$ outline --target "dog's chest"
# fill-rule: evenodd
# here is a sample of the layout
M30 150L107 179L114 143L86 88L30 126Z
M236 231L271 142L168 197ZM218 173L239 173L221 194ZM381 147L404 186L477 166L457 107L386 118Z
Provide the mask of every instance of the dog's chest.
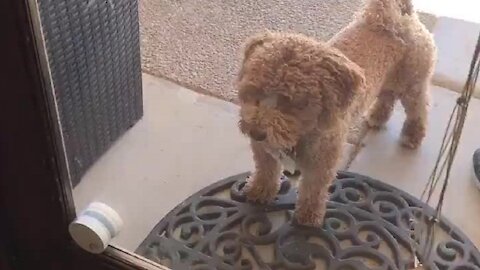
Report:
M288 152L279 150L271 150L267 148L266 151L275 159L279 162L280 162L282 166L284 171L287 171L293 174L295 172L296 168L296 162L295 160L296 154L294 150Z
M296 163L294 159L289 155L285 154L287 153L282 153L278 159L282 165L284 170L289 172L293 174L295 172L296 168Z

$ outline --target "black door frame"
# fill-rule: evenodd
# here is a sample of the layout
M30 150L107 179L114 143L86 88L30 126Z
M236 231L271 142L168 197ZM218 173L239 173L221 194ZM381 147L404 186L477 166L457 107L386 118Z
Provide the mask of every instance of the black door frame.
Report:
M35 28L27 0L2 0L0 4L0 79L0 221L1 225L0 238L4 241L0 258L7 258L7 265L14 269L46 269L50 270L81 269L166 269L138 256L131 255L115 247L110 247L101 255L92 255L78 248L68 234L68 224L76 217L71 187L63 158L63 148L60 139L52 95L48 80L44 77L45 69L42 70L42 53L38 48L35 38Z

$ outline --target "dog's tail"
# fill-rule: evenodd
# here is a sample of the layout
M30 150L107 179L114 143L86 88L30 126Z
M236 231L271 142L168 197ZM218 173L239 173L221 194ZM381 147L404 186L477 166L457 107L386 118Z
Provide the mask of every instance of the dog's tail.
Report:
M403 15L412 15L414 12L413 3L412 5L412 0L395 0L395 1L399 7L402 14Z
M402 18L413 15L415 13L413 7L412 0L368 0L362 15L368 24L377 28L381 28L389 30L393 30L399 27L402 23Z

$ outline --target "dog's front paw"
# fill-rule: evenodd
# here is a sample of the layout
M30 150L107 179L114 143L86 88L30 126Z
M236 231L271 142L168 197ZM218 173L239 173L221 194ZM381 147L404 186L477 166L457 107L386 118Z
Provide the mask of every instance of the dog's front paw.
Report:
M316 207L305 207L299 206L295 211L294 218L294 222L297 224L306 226L317 227L321 227L323 224L325 213L325 209L321 210Z
M263 179L255 177L250 177L247 181L244 191L248 200L251 201L265 204L274 201L275 198L280 188L280 184L279 180L275 179L276 180L268 179Z

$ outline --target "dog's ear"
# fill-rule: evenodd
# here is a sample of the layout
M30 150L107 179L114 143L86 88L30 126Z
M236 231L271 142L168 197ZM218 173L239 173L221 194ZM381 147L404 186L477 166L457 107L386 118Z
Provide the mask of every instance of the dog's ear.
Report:
M336 109L345 110L350 106L357 96L363 94L365 87L365 78L363 69L340 53L334 53L322 59L322 66L327 72L322 77L322 82L324 90L324 103L330 103L332 109Z
M257 48L260 47L266 42L272 39L273 38L273 34L269 32L258 34L257 34L251 37L245 42L244 49L244 53L241 67L238 74L237 83L243 78L244 70L246 61Z
M262 33L251 36L253 37L248 38L244 46L244 60L248 58L254 51L254 50L260 46L261 46L266 42L272 39L273 35L273 34L269 32L264 32L266 33Z

